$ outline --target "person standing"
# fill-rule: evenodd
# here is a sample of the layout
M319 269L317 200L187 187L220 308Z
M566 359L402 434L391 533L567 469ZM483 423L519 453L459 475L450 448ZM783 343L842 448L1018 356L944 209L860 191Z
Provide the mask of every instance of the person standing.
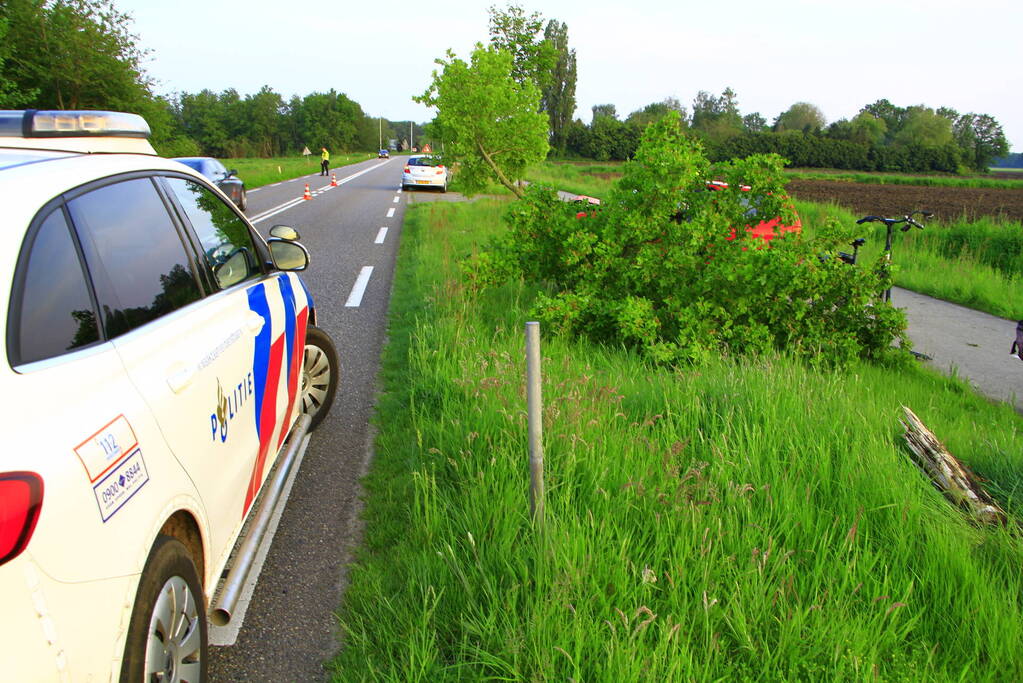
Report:
M321 156L321 176L325 176L328 175L329 167L329 153L326 147L322 147Z

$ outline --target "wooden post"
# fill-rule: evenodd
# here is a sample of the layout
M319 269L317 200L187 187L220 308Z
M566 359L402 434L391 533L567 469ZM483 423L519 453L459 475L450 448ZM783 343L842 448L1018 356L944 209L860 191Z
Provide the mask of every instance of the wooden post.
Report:
M541 391L542 383L539 326L539 322L526 322L527 392L527 406L530 474L530 509L533 520L542 526L544 518L544 488L542 426L542 398Z
M908 446L913 454L915 463L934 484L950 501L964 509L977 521L992 524L1005 524L1007 520L1006 514L983 488L979 480L964 466L960 463L908 407L902 406L905 418L901 421L906 430L904 437Z

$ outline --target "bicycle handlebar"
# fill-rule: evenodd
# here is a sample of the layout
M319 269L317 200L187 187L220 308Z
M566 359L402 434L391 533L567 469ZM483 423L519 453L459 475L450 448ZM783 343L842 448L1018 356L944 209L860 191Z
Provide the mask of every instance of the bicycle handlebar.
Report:
M868 222L883 222L889 227L899 224L906 223L901 229L903 232L907 231L912 227L916 227L919 229L924 229L923 225L912 218L918 214L925 218L934 216L931 212L923 210L918 210L899 218L886 218L881 216L871 215L865 216L856 221L858 225Z

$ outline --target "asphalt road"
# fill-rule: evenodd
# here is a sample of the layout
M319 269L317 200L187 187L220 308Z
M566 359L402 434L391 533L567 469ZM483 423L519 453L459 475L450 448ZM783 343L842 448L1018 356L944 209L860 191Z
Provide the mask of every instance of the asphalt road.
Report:
M907 311L908 331L914 350L930 357L928 364L947 374L956 373L970 382L978 392L996 400L1011 402L1018 412L1023 412L1023 362L1009 355L1010 346L1015 338L1016 321L1001 318L904 289L893 288L892 304Z
M311 265L302 276L316 305L318 324L333 337L341 362L341 382L330 414L310 440L234 646L210 648L210 680L215 681L292 682L320 681L328 677L322 665L338 652L339 640L335 616L347 578L347 565L360 538L360 479L368 468L372 442L369 423L374 403L379 356L386 334L386 316L405 203L400 192L401 160L372 160L334 170L340 186L329 188L330 177L313 176L249 191L247 214L264 236L275 223L294 226L311 255ZM358 303L356 282L368 266L372 268ZM307 181L314 199L300 200ZM269 211L294 201L287 209L261 219Z

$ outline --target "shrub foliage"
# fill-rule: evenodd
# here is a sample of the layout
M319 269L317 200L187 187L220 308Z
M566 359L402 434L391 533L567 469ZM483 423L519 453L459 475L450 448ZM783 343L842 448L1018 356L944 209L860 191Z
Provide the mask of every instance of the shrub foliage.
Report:
M738 238L731 242L732 226L746 226L753 205L760 216L781 216L789 223L795 214L784 193L783 159L776 155L755 155L712 168L699 143L683 134L677 113L647 127L634 159L625 165L623 176L599 209L579 212L579 206L560 201L552 189L534 185L508 212L509 231L465 265L466 274L477 287L523 278L541 285L533 313L551 329L633 347L659 362L697 361L723 353L739 355L779 348L816 361L842 364L854 358L884 356L897 339L906 347L904 314L877 298L891 281L879 262L852 268L832 256L852 238L851 231L833 223L815 230L813 236L790 234L766 244L738 229ZM729 183L728 190L706 191L704 183L714 176Z

